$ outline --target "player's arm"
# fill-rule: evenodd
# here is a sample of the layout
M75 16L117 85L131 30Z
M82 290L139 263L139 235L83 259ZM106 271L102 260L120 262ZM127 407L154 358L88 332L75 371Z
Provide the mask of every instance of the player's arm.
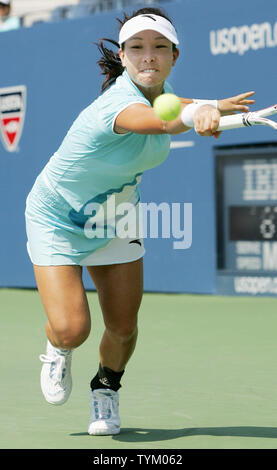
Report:
M180 115L174 121L164 121L158 118L152 108L144 104L134 104L127 107L117 116L114 127L115 132L121 134L132 132L140 134L178 134L186 132L192 128L183 124L181 116L183 110L187 105L192 103L193 99L180 98L182 107ZM221 115L232 114L236 112L249 111L248 105L254 103L254 100L249 99L255 92L248 92L236 96L218 101L218 110L209 105L204 105L196 111L195 115L194 124L195 129L200 135L207 136L215 134L219 121Z
M180 116L171 122L164 121L157 117L152 107L150 107L145 104L136 103L129 106L119 113L115 121L114 130L116 133L123 134L128 132L132 132L140 134L175 134L185 132L191 129L188 127L184 126ZM182 103L182 110L185 106L185 105L192 102L192 100L181 99Z

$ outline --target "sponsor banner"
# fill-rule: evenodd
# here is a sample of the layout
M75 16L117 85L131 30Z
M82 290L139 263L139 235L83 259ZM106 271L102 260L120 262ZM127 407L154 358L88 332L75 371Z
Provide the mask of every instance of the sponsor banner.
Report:
M217 277L217 283L216 294L221 295L227 295L260 296L277 296L277 277L268 275L260 276L262 275L237 275L219 274Z
M26 87L23 85L11 87L0 88L0 134L2 142L7 151L12 152L16 151L21 137L25 118L26 108Z
M263 294L272 294L277 295L277 277L263 276L234 276L234 289L235 293L240 294L260 295Z
M251 50L254 51L261 49L277 47L277 20L275 23L265 22L258 24L235 26L228 28L224 28L217 30L210 30L210 50L213 55L226 54L230 53L242 55Z

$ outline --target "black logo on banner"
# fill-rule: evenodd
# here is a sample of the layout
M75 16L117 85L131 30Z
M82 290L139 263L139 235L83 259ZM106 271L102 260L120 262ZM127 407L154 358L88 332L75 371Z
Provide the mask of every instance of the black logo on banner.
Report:
M24 123L26 107L26 87L22 85L12 87L0 88L0 133L3 144L6 149L11 152L16 151L22 132Z

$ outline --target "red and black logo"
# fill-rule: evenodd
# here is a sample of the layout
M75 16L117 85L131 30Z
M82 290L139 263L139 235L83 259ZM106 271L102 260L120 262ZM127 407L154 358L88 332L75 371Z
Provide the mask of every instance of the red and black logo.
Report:
M24 123L26 107L26 88L23 84L22 86L9 87L5 88L0 88L0 133L3 144L6 149L11 152L17 150L18 145L22 132Z

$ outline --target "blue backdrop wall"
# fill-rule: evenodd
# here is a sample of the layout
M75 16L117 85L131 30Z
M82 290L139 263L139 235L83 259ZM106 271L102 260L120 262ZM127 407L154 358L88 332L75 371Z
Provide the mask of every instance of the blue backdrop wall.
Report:
M32 267L26 251L26 240L24 214L26 197L37 175L60 144L63 137L79 112L99 95L102 79L99 68L96 63L99 57L95 42L102 37L117 38L118 27L115 18L122 15L119 10L76 20L70 20L49 24L39 24L29 28L0 34L0 96L7 87L26 86L26 112L21 138L15 151L9 151L4 144L4 135L0 144L0 192L2 212L1 223L1 245L0 286L35 287L35 282ZM180 39L180 57L172 72L169 81L178 95L188 97L211 98L223 98L250 90L256 90L256 108L265 107L276 102L277 54L277 6L275 0L235 0L231 2L194 0L184 0L177 2L163 3L163 7L175 23ZM266 128L232 130L222 134L219 141L209 138L202 138L193 132L173 137L173 147L167 160L159 167L145 173L141 185L142 201L192 203L192 245L186 250L173 250L173 239L146 239L145 274L145 291L216 293L216 228L214 147L276 141L275 134ZM86 287L93 287L88 277L84 274ZM3 133L3 108L1 114L1 129Z

